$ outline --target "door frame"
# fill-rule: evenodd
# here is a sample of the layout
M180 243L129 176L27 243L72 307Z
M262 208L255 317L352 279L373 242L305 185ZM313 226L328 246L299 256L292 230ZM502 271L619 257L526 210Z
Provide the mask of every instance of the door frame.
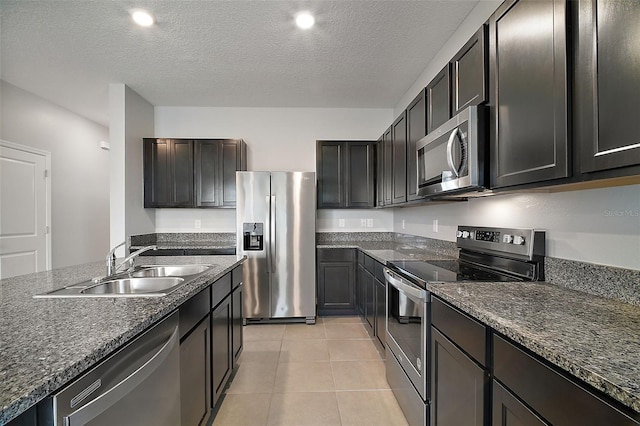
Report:
M42 150L32 147L0 139L0 146L13 149L18 150L37 155L42 155L45 159L45 169L47 174L45 181L45 217L46 215L45 223L46 229L45 233L46 249L46 270L52 270L52 246L51 237L52 231L51 220L52 216L51 203L51 152Z

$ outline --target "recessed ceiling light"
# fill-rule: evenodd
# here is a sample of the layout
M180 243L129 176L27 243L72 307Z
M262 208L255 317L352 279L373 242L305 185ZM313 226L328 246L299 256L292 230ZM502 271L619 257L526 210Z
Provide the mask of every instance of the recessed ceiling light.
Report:
M308 12L301 12L296 15L295 20L297 26L302 29L308 29L312 27L314 25L315 21L314 17Z
M144 27L148 27L154 24L154 19L151 14L146 11L140 9L136 9L131 11L131 16L135 23L139 25Z

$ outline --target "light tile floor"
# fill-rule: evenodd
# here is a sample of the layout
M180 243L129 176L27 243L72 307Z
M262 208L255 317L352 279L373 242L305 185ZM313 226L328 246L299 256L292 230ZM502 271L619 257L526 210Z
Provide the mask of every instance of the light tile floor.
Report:
M386 381L383 360L358 317L319 317L316 325L296 324L286 324L249 325L244 328L244 349L239 361L240 367L214 420L213 426L316 426L365 426L399 426L408 425Z

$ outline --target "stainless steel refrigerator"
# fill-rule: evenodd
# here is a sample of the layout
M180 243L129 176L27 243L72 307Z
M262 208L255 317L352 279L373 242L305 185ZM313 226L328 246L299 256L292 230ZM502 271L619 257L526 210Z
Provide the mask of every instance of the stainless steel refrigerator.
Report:
M236 172L237 201L236 208L237 240L237 254L247 256L244 266L244 306L243 317L245 322L292 319L315 323L316 309L315 266L315 234L316 200L315 172Z

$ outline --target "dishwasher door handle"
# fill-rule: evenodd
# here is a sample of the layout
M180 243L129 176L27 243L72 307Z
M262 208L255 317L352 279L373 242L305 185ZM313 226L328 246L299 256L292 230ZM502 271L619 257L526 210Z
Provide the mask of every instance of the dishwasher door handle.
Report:
M64 426L70 426L83 425L95 418L127 395L159 368L162 366L172 350L179 342L179 330L177 325L170 336L166 341L145 363L118 383L94 399L70 414L64 418Z

